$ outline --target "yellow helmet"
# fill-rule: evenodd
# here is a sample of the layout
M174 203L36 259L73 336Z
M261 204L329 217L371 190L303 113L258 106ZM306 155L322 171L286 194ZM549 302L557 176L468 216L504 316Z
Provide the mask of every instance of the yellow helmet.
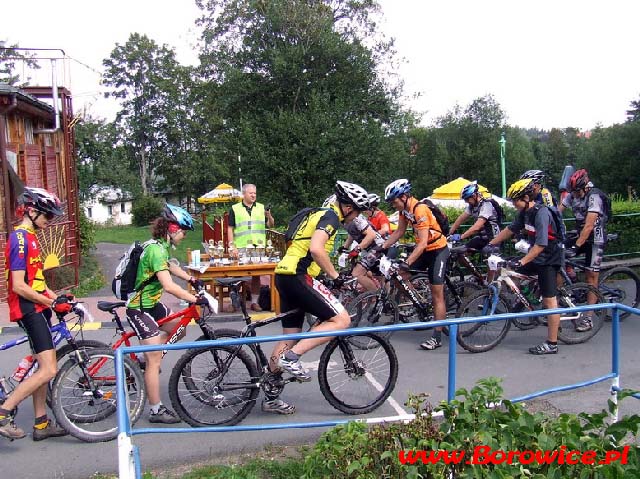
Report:
M520 179L513 183L509 188L507 192L507 197L512 200L521 198L525 195L529 195L532 200L532 196L534 187L534 180L530 178Z

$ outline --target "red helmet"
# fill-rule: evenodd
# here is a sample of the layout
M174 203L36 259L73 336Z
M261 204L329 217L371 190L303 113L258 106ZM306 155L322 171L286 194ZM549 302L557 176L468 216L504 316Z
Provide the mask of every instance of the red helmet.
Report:
M588 175L587 171L584 169L578 169L570 178L569 183L570 191L580 190L585 188L590 181Z

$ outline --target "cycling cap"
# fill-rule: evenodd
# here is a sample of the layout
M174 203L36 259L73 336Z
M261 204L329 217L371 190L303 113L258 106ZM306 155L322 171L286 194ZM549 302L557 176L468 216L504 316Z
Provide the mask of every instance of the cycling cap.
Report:
M371 208L376 207L379 205L381 199L380 196L374 193L369 193L369 203Z
M507 192L507 197L512 200L521 198L527 194L531 199L533 194L534 188L534 180L530 179L519 179L510 186Z
M341 203L351 205L360 210L365 210L369 208L369 199L367 191L359 185L352 183L341 181L337 181L335 185L335 191L337 199Z
M545 174L542 170L538 170L532 169L534 170L528 170L523 173L520 177L520 179L531 179L537 184L542 184L545 178Z
M571 176L569 181L570 191L581 190L588 186L589 181L590 182L588 174L585 169L579 169Z
M479 188L476 180L475 182L468 183L461 191L461 196L460 194L461 199L465 200L471 197L475 194L479 192Z
M168 221L176 224L183 230L194 230L194 225L193 220L190 214L184 209L180 207L168 204L166 204L162 212L162 216Z
M409 194L411 191L411 182L407 179L398 179L388 185L385 189L385 200L388 202L392 201L397 198L404 194Z
M41 188L25 187L21 199L22 204L25 206L29 206L43 213L49 213L58 216L63 214L61 203L57 196Z

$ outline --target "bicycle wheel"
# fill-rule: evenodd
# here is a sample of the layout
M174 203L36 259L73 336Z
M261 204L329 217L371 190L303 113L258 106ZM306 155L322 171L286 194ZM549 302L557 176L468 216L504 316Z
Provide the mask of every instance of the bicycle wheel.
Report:
M353 300L347 309L351 319L351 328L391 325L399 323L398 308L394 301L389 297L379 298L378 292L373 291L363 293ZM371 341L367 335L348 336L348 341L357 348L366 349L378 347L379 343L375 341ZM389 338L393 332L375 333L385 339Z
M458 344L466 350L475 353L489 351L499 344L504 338L509 330L511 325L511 320L506 320L479 322L459 325L457 339ZM508 300L501 293L497 299L495 310L492 313L492 302L494 298L494 293L489 290L485 290L477 293L466 299L459 309L457 315L459 317L472 317L483 316L493 314L501 314L509 312Z
M429 321L433 319L432 317L422 317L411 300L404 291L398 288L397 293L395 297L395 301L397 305L399 318L402 322L408 323L410 322ZM424 274L417 274L410 279L411 284L421 298L424 304L432 304L432 299L430 285L428 275Z
M347 337L334 338L325 348L320 359L318 373L320 389L327 401L336 409L347 414L365 414L377 409L389 396L395 387L398 371L398 360L394 349L388 341L376 334L370 333L366 335L369 341L379 343L376 347L370 348L365 350L353 347Z
M204 349L196 349L190 350L180 357L173 369L169 382L169 394L173 407L182 420L194 427L236 424L249 414L254 405L259 392L259 384L260 374L254 361L244 350L232 347L217 346Z
M528 316L530 317L511 318L511 322L516 328L524 331L532 329L541 324L541 319L537 316ZM525 306L521 302L516 300L517 302L510 311L514 313L525 312ZM513 301L510 302L513 304Z
M81 363L72 358L63 364L55 378L52 391L53 412L59 424L73 436L85 442L101 442L116 439L118 432L116 405L116 396L115 352L110 349L96 349L86 351L86 360ZM127 405L131 424L135 423L141 416L146 398L143 375L138 365L128 357L124 357L124 364Z
M598 288L607 302L623 304L630 307L637 308L640 301L640 278L637 273L631 269L626 267L616 267L602 273L600 277ZM620 319L626 318L631 313L627 312L620 312ZM606 319L611 320L612 311L607 311Z
M559 331L558 332L558 339L566 344L577 344L585 342L593 337L601 328L604 322L606 314L606 310L598 310L585 312L561 314ZM588 297L590 293L596 295L596 303L602 303L606 302L599 290L586 283L576 283L561 289L558 293L558 307L574 307L588 305ZM575 330L578 325L584 318L590 318L592 325L591 330L580 332Z
M455 315L466 299L474 295L479 291L481 291L486 288L476 282L470 281L461 281L456 279L452 279L452 285L456 294L452 294L448 287L445 287L445 296L447 308L447 315L451 314Z

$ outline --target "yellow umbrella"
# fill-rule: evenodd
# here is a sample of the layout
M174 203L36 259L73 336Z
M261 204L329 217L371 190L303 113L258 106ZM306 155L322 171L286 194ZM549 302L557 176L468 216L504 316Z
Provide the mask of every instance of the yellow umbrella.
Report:
M223 203L239 201L242 199L242 193L228 184L222 183L212 190L200 197L199 197L197 201L202 204Z
M461 190L472 181L459 177L458 178L435 189L434 190L432 196L429 198L438 199L460 199ZM479 184L479 190L486 199L491 196L489 193L487 188Z

